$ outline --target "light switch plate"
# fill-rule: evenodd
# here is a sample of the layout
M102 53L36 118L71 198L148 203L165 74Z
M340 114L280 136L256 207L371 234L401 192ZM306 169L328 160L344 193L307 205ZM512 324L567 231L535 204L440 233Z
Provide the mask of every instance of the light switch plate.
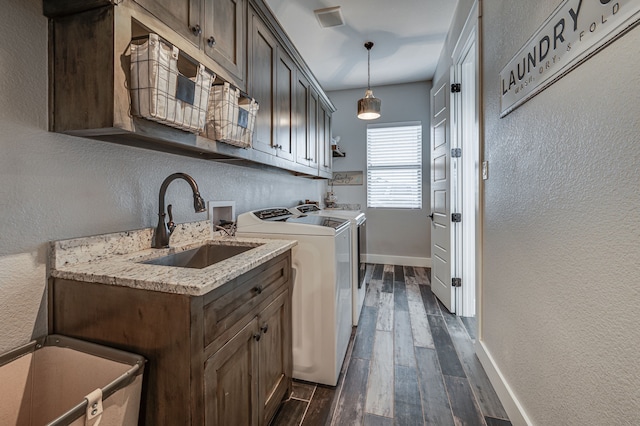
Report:
M483 161L482 164L482 178L483 180L487 180L488 178L488 161Z

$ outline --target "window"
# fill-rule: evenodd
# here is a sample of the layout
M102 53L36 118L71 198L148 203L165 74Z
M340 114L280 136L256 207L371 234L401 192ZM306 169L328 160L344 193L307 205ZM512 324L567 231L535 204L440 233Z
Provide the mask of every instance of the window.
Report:
M372 124L367 126L367 206L372 207L414 209L422 208L422 127L420 122L408 122L379 125Z

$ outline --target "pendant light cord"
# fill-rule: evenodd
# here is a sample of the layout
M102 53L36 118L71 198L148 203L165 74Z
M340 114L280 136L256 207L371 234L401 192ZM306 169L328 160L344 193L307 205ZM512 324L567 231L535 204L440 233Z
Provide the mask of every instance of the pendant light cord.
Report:
M373 48L374 43L370 41L369 41L364 44L364 46L368 52L368 84L367 89L370 90L370 53L372 46Z
M368 50L368 88L370 91L370 47Z

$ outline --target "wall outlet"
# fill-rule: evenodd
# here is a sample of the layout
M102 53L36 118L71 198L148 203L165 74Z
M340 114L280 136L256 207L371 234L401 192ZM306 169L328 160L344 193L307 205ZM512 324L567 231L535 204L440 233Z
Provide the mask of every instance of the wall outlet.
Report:
M209 209L209 219L213 222L214 231L216 225L219 225L221 220L233 222L235 221L235 201L208 201Z

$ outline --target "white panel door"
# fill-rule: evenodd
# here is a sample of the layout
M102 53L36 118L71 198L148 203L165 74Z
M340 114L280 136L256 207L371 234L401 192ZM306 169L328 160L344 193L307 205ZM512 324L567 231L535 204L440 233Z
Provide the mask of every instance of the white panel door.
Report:
M452 285L452 276L454 255L452 255L453 237L453 229L451 225L451 207L452 196L451 191L452 175L450 121L450 76L447 74L434 84L431 93L431 207L431 218L432 222L431 237L432 274L431 285L432 291L450 312L455 312L455 289Z

